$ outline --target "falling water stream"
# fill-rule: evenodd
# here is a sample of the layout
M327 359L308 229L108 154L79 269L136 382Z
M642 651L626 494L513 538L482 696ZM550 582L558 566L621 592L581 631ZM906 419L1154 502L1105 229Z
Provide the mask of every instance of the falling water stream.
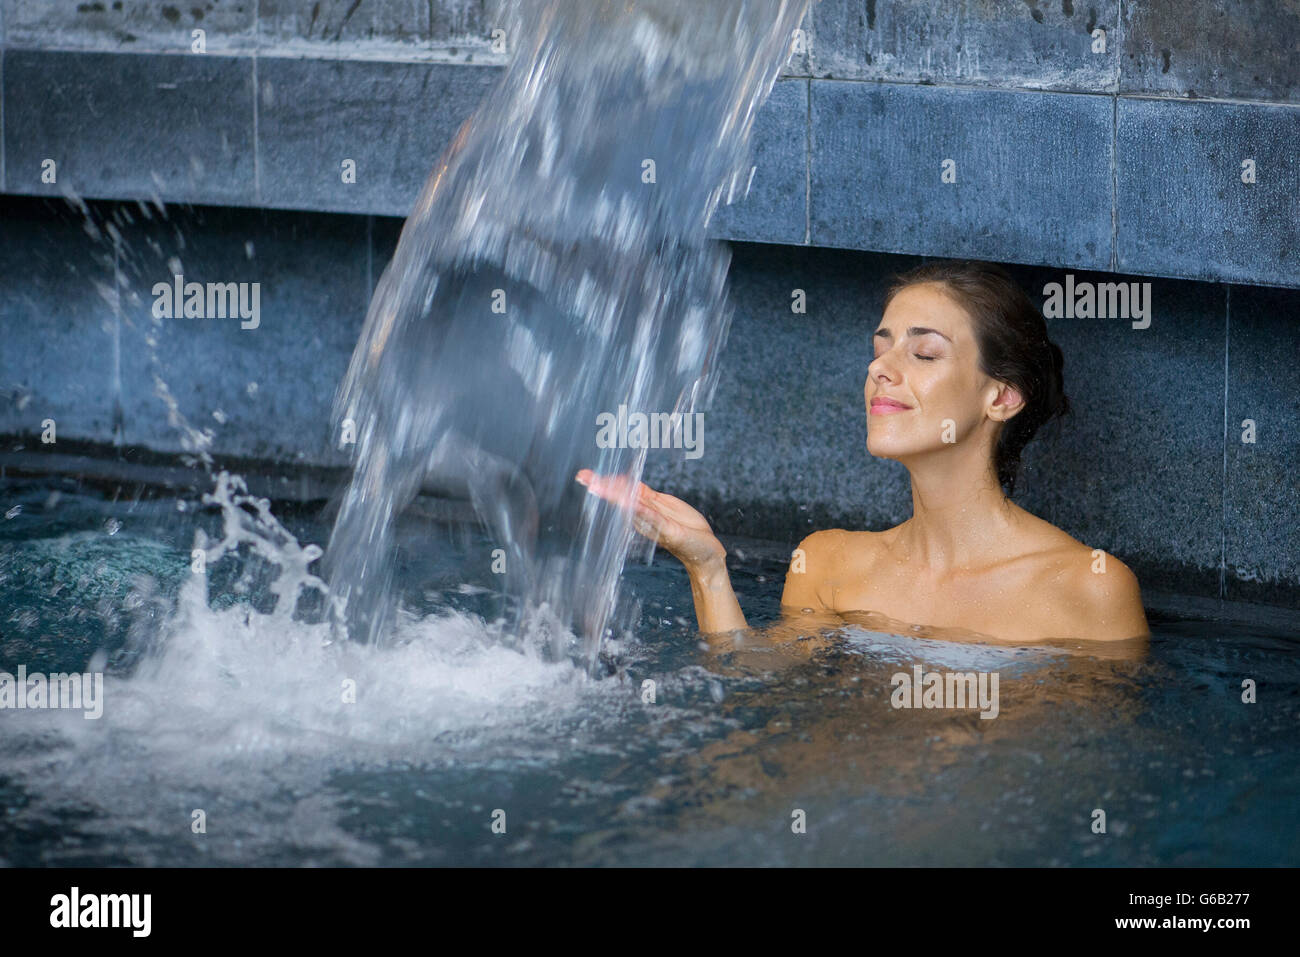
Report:
M328 547L329 584L351 637L382 642L395 605L391 593L394 519L419 491L468 496L494 539L519 634L542 635L554 657L568 652L566 635L578 632L576 656L592 661L606 629L633 536L624 513L584 496L572 477L582 467L640 478L646 448L597 446L597 416L623 408L642 413L690 413L709 400L729 319L725 285L729 257L723 245L706 240L706 226L718 203L745 193L753 171L746 160L755 114L776 79L808 0L641 0L637 3L532 1L513 6L505 36L517 48L503 77L432 171L374 297L335 410L341 436L355 434L355 468Z

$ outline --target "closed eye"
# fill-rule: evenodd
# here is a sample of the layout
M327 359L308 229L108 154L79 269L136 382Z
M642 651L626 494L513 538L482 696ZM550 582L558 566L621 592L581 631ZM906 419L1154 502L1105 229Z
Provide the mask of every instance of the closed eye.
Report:
M933 361L937 359L937 356L928 356L920 354L914 354L916 358L928 361Z

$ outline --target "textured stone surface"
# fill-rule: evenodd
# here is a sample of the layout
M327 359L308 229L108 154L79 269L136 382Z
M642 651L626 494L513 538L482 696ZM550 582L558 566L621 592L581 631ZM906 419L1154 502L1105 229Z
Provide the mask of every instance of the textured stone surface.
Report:
M193 0L184 3L179 0L0 0L0 22L5 42L16 47L96 50L189 52L194 47L194 30L202 30L208 52L254 51L341 56L411 55L455 62L502 62L504 58L490 50L491 30L496 23L500 0Z
M113 440L115 396L118 392L112 363L119 330L110 303L113 264L112 249L90 239L74 211L62 201L5 201L0 219L0 433L38 435L46 418L55 419L55 436L87 438L106 443Z
M1056 3L1043 0L982 0L957 4L948 0L818 0L814 9L812 75L818 77L984 85L1097 92L1113 89L1118 75L1117 0L1094 0ZM1106 52L1093 52L1093 29L1106 31Z
M1144 0L1123 4L1124 56L1120 85L1121 91L1195 97L1239 98L1300 103L1300 0L1269 0L1250 4L1231 0Z
M69 188L84 196L212 203L250 203L256 198L253 147L252 60L212 55L119 54L8 50L5 57L4 90L6 184L9 191L46 195L64 195ZM48 158L57 162L57 184L42 183L42 163Z
M813 244L940 256L971 256L1007 261L1101 268L1110 266L1111 206L1110 154L1112 107L1109 98L913 86L812 81L811 236ZM944 183L941 179L945 161L954 160L956 182Z
M4 141L5 98L3 93L4 85L4 63L6 52L5 48L0 43L0 192L7 192L6 181L6 152Z
M182 445L154 388L157 369L192 425L214 429L216 454L341 465L328 435L331 406L374 286L397 244L399 219L213 209L169 210L166 222L145 221L137 204L95 206L102 229L107 214L122 238L116 262L124 297L118 320L111 304L112 242L91 238L58 200L7 200L0 236L0 433L33 433L50 413L64 437L111 442L117 406L125 442L176 451ZM1049 319L1049 332L1065 353L1066 389L1075 410L1058 431L1050 427L1027 448L1017 502L1091 546L1112 552L1134 568L1146 588L1300 607L1300 529L1297 522L1295 356L1300 353L1300 292L1152 279L1152 325L1138 330L1125 318ZM761 244L735 244L731 277L734 316L714 403L704 414L704 457L695 461L670 451L652 451L646 480L699 506L723 533L773 538L791 545L815 528L890 528L910 515L910 490L903 466L868 455L862 387L889 277L916 263L913 257ZM147 341L152 284L170 276L173 255L190 281L262 282L261 326L243 331L234 319L162 320L155 366ZM1063 270L1015 266L1012 272L1041 305L1045 284L1065 279ZM1074 272L1074 281L1146 281L1142 277ZM1240 443L1240 421L1256 420L1257 443ZM807 314L790 311L795 288L807 294Z
M1038 513L1090 546L1115 553L1136 570L1145 586L1214 596L1218 595L1222 513L1224 295L1222 286L1152 279L1150 328L1134 329L1129 318L1048 319L1049 335L1063 350L1065 386L1073 411L1061 424L1059 442L1051 439L1051 427L1026 449L1025 460L1035 464L1033 488L1046 510ZM1017 269L1016 276L1042 307L1044 285L1064 282L1064 270ZM1074 272L1076 282L1148 281L1140 277Z
M1300 388L1300 296L1291 291L1235 286L1230 287L1226 450L1227 470L1224 535L1228 598L1300 607L1295 590L1300 578ZM1247 419L1254 421L1254 444L1244 442Z
M294 48L321 45L346 49L349 45L387 42L414 47L445 46L450 50L468 44L486 52L494 5L481 0L373 0L360 4L350 0L322 0L306 3L296 0L259 0L259 34L262 47Z
M207 50L251 49L255 40L257 0L74 0L0 0L6 43L20 47L97 49L102 50L150 50L189 51L194 41L193 30L203 30Z
M91 239L81 218L59 201L9 201L0 225L0 329L0 433L35 433L45 415L53 415L63 436L110 443L118 434L125 444L172 452L184 451L180 429L168 421L168 407L157 393L156 374L163 380L185 419L198 430L212 429L216 455L341 465L347 458L332 448L329 421L333 396L359 332L369 298L368 277L371 269L365 217L168 207L164 221L151 206L148 220L137 204L95 204L91 209L100 237ZM154 283L171 281L174 258L187 282L260 282L260 322L256 329L242 329L238 318L179 318L152 320ZM58 222L41 212L46 207L61 210ZM115 264L119 307L113 308ZM109 226L121 237L115 250Z
M131 228L124 239L131 249L127 278L132 294L124 295L124 404L129 442L171 452L182 448L178 431L167 422L165 406L156 394L155 371L161 375L185 417L198 429L211 428L216 434L215 449L225 454L330 464L347 461L331 443L330 418L333 397L359 333L369 296L365 283L370 264L365 218L317 214L252 212L212 209L169 210L169 221ZM236 318L175 318L152 322L153 285L172 276L175 256L187 282L260 283L260 323L246 330ZM145 340L151 333L157 340L156 353Z
M499 69L432 64L303 59L262 59L259 64L259 153L262 202L277 207L373 212L406 216L437 160L484 95L501 78ZM343 160L355 161L355 183L343 183ZM331 91L329 98L321 98L321 91Z
M1134 272L1259 283L1300 284L1300 108L1292 107L1121 99L1118 105L1117 252L1119 268ZM1255 160L1255 183L1243 183L1243 160Z
M709 226L710 235L720 238L791 244L804 244L807 230L807 140L808 83L802 80L785 80L776 83L770 96L756 117L751 142L751 158L755 171L748 196L729 205L721 204Z
M826 245L922 255L960 255L1081 268L1117 268L1154 275L1300 286L1297 199L1300 194L1300 106L1119 97L843 81L780 81L757 121L753 194L717 215L710 234L721 239ZM7 49L0 58L4 136L0 151L0 183L6 191L59 195L69 184L85 197L161 197L167 201L398 214L405 211L446 142L499 75L499 68L360 58L200 56ZM40 162L58 159L61 183L40 183ZM339 162L357 160L358 183L342 184ZM1257 183L1240 184L1240 161L1256 160ZM956 183L940 181L944 159L956 162ZM814 128L801 127L801 94L812 98L802 111Z

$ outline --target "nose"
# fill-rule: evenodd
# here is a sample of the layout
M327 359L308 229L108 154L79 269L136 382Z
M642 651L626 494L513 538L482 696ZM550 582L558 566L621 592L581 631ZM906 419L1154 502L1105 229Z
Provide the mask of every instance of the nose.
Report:
M887 349L870 362L868 368L868 382L874 380L879 383L883 381L892 382L897 381L892 366L892 362L889 358L892 350Z

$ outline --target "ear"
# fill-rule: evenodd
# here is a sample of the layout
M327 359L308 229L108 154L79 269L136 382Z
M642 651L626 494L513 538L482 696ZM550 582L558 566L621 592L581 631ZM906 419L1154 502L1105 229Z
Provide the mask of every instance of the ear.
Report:
M1022 410L1025 403L1022 395L1016 387L1006 383L996 383L997 392L993 402L989 409L989 416L998 421L1008 421Z

